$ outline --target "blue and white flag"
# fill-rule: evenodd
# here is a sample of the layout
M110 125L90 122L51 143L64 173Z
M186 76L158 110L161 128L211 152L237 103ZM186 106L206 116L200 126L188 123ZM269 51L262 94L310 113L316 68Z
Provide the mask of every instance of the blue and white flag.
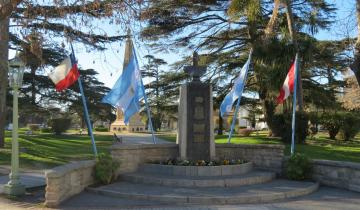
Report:
M122 110L124 114L124 123L128 124L130 117L139 111L141 107L140 106L139 102L144 96L144 87L142 81L141 74L134 48L132 48L131 58L130 56L129 62L123 70L122 74L108 94L102 99L102 102L110 104Z
M240 72L240 74L236 79L234 83L234 85L231 90L225 97L221 104L220 108L221 116L224 117L225 113L227 113L231 112L234 103L240 96L240 101L243 91L246 80L247 74L249 68L251 57L252 52L250 52L249 57L247 61L242 68Z

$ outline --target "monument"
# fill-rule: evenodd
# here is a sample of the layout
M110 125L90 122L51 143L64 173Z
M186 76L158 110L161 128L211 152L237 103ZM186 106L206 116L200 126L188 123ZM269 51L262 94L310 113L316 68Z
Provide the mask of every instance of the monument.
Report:
M200 66L198 64L198 54L194 51L193 58L193 66L186 66L183 71L192 76L192 81L182 85L180 88L180 101L178 114L179 114L177 143L179 144L180 156L181 159L194 160L211 160L215 158L214 128L213 119L212 121L213 111L212 86L208 83L204 83L200 81L200 77L206 72L206 67Z
M129 121L128 125L125 125L124 121L124 117L123 113L121 109L117 108L116 115L116 119L110 126L110 131L113 132L144 132L145 130L145 123L141 121L141 116L137 113L133 115ZM127 64L129 63L130 57L132 53L133 47L133 43L132 43L130 31L128 31L128 36L125 47L124 61L123 64L123 71L124 71Z

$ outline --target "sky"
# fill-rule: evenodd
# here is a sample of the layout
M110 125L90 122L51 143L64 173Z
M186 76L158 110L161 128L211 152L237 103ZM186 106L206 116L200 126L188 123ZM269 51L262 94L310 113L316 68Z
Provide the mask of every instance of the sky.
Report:
M77 57L79 65L84 69L94 68L99 74L97 78L107 86L111 88L119 77L121 75L125 44L125 40L114 44L107 44L108 49L104 51L89 51L84 48L82 44L75 44L75 53ZM355 14L354 6L355 4L355 0L328 0L328 2L335 4L338 9L336 13L336 21L333 25L330 30L323 30L316 34L316 38L322 40L331 40L344 38L344 34L346 36L354 37L357 32ZM140 40L137 38L133 39L138 56L140 66L143 66L147 61L142 58L148 54L152 54L159 58L163 58L169 65L185 56L189 56L192 52L188 50L187 54L177 54L171 53L167 54L163 53L155 53ZM112 29L112 32L119 31L119 29L113 28L106 28L107 32ZM169 66L163 66L162 69L165 70L169 69ZM14 52L10 52L10 58L14 56ZM125 30L124 32L119 34L126 34ZM350 24L348 21L350 16ZM146 79L143 83L147 83Z

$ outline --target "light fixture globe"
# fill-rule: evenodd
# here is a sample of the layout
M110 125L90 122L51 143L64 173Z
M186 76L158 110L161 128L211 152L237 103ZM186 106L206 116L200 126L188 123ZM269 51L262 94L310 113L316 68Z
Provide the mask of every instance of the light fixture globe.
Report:
M22 86L23 77L25 68L25 64L23 62L20 58L18 52L15 57L9 61L9 85L14 88L18 88Z

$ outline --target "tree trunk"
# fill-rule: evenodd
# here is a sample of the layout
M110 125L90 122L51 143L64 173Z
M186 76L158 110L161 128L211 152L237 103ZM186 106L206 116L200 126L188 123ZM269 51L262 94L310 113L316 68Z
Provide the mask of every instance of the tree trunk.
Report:
M290 36L292 40L297 53L298 53L298 58L300 58L298 45L297 40L297 36L296 32L294 28L294 23L292 10L291 5L292 0L286 0L286 5L285 3L286 8L286 12L288 27ZM298 87L297 95L297 99L298 103L299 111L302 111L303 109L303 93L301 72L302 71L298 72L298 82L297 89Z
M272 15L265 29L265 40L267 40L272 37L273 37L274 33L275 25L277 20L280 3L280 0L274 0L274 7L272 13Z
M37 69L36 67L32 67L31 70L31 76L32 80L31 89L31 101L32 105L35 105L36 103L36 69Z
M8 54L9 32L9 20L10 19L6 18L2 20L0 18L0 73L0 147L4 147L5 134L6 114L6 99L8 83ZM0 3L2 3L1 0Z
M223 119L221 115L220 108L219 110L219 119L218 124L219 122L218 128L218 130L217 134L219 135L223 135Z
M356 0L356 11L357 19L358 35L357 40L355 46L354 62L352 63L351 68L352 70L355 74L358 84L360 85L360 0Z

